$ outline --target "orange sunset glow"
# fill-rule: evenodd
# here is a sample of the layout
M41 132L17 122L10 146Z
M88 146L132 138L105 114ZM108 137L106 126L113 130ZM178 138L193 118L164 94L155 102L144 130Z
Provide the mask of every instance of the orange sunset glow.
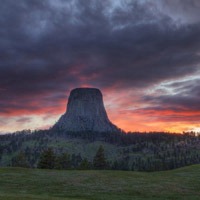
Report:
M137 131L141 132L158 131L175 132L194 131L198 132L200 128L200 44L199 36L200 32L200 24L199 10L190 5L178 7L176 11L170 3L148 0L131 2L125 1L110 1L104 3L83 5L76 2L70 3L48 1L44 6L42 2L33 5L27 2L22 5L5 4L5 9L1 10L0 26L3 31L0 34L0 134L27 129L46 129L54 125L60 117L66 110L67 100L71 90L78 87L89 87L98 88L102 91L105 107L110 120L124 131ZM15 6L19 8L14 10Z

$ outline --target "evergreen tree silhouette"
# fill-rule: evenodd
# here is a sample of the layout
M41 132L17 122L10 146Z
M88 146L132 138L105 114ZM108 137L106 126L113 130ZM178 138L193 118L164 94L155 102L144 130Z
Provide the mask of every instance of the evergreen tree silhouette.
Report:
M93 165L95 169L106 169L107 163L106 164L106 159L104 153L104 149L102 145L100 145L99 149L98 149L96 154L93 160Z

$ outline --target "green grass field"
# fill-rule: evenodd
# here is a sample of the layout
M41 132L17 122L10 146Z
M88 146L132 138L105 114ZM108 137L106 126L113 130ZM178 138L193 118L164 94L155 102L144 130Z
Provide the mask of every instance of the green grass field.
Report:
M200 165L195 165L170 171L154 172L149 173L139 172L117 171L79 171L71 170L67 171L51 170L28 169L16 168L0 168L0 200L60 200L64 199L69 200L141 200L145 199L166 200L170 199L177 200L200 200Z

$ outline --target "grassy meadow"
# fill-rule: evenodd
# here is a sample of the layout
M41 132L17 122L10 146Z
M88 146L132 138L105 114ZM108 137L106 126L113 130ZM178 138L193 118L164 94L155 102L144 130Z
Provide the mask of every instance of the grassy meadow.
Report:
M12 168L0 168L0 200L60 200L64 199L69 200L141 200L145 199L166 200L170 199L177 200L200 200L200 164L191 166L169 171L151 172L112 171L97 171L93 170L89 171L79 170L48 170L34 169Z

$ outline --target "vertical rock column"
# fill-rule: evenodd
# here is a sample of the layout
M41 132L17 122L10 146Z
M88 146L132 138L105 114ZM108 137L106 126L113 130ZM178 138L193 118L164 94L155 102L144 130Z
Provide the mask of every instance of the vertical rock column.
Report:
M81 131L86 131L109 132L119 132L119 129L113 124L109 120L103 103L103 99L102 94L100 90L95 88L77 88L73 90L72 90L69 97L67 107L66 113L63 115L61 117L55 126L59 127L61 129L68 131L72 131L76 132Z

